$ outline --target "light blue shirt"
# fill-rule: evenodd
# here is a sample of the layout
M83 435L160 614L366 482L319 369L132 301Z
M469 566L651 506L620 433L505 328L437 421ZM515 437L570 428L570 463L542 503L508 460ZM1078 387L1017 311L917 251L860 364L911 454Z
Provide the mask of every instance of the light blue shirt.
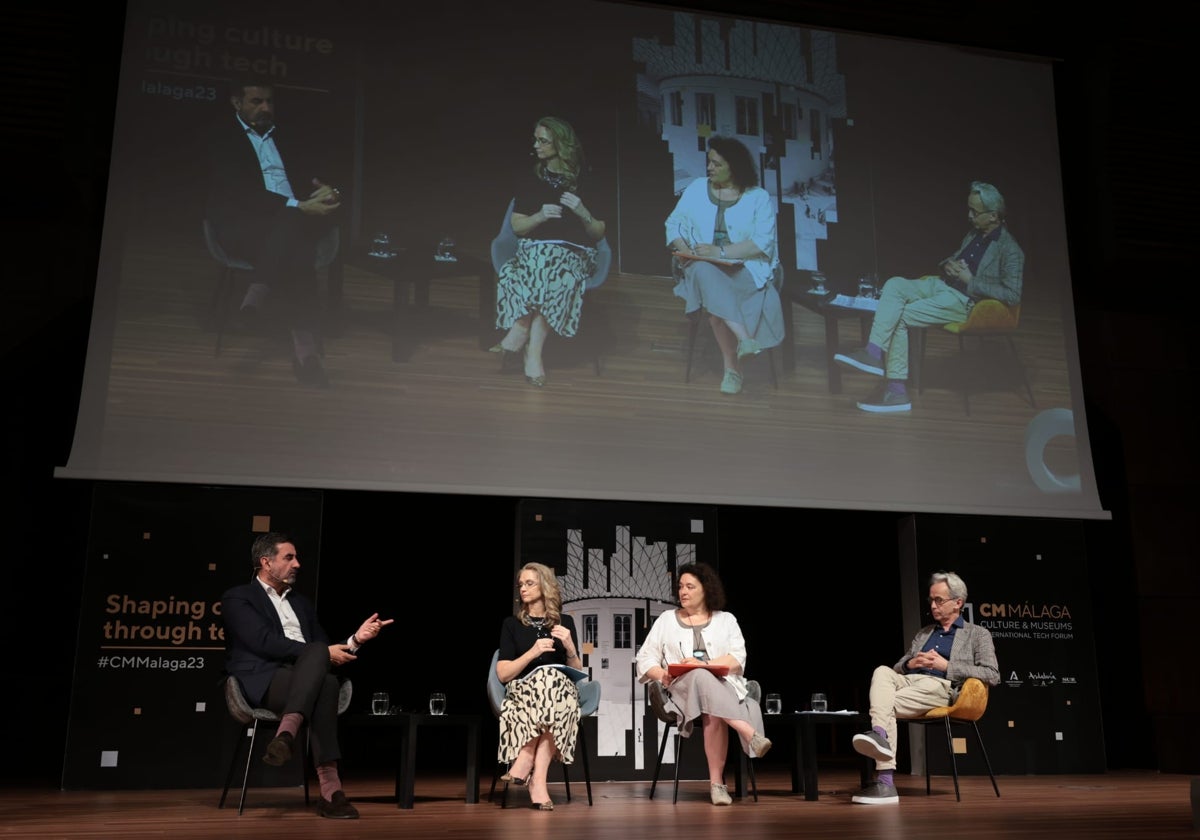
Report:
M274 126L261 136L246 124L239 115L235 114L255 150L262 170L264 185L267 190L287 198L287 206L296 207L299 203L287 177L283 161L273 140Z

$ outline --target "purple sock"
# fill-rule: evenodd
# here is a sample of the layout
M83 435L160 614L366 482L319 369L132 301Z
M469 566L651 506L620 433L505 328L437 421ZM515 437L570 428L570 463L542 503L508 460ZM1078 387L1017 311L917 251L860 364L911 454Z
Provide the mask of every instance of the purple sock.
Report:
M881 347L873 343L868 343L866 346L866 351L874 360L882 360L883 356L883 351Z
M885 741L887 741L887 731L882 727L877 725L872 727L873 731L881 738Z
M893 770L886 770L884 771L880 771L877 775L877 781L881 784L886 785L890 787L894 787Z
M889 393L897 394L902 396L906 394L906 387L904 381L900 380L889 380L887 382L887 389Z

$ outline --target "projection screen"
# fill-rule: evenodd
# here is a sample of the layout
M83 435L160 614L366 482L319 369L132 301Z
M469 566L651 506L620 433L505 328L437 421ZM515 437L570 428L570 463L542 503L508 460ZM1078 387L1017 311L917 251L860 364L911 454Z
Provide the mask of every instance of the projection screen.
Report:
M1046 61L664 7L566 0L534 14L456 0L414 8L382 3L130 1L128 11L96 301L75 439L61 477L145 481L1092 518L1103 518L1092 469L1074 328L1051 68ZM310 387L296 378L288 319L272 288L256 323L235 312L255 274L234 271L221 298L222 267L203 235L213 135L235 127L229 83L240 78L270 86L283 165L303 199L312 173L338 190L336 257L317 277L321 319L316 335L329 387ZM545 339L545 387L530 385L525 357L487 352L506 333L497 327L497 278L491 252L510 201L534 175L534 126L547 115L571 124L584 152L580 197L603 224L612 262L601 284L585 290L577 332ZM706 146L714 134L746 147L774 215L784 340L738 362L744 387L735 395L720 391L728 362L706 313L687 314L676 286L664 223L687 187L706 178ZM1016 328L964 341L940 325L908 330L910 411L877 414L859 409L882 381L831 359L865 344L877 301L858 295L861 279L878 290L891 278L936 276L973 228L967 202L972 182L992 183L1006 200L1005 229L1024 254ZM820 279L854 307L833 310L815 288ZM315 166L301 171L299 148Z

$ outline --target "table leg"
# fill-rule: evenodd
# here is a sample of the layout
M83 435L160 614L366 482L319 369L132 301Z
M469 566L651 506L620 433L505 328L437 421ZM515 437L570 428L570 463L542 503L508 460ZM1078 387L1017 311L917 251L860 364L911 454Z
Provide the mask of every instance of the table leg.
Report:
M838 317L827 314L825 318L826 360L828 372L828 389L831 394L841 394L841 371L833 357L839 350Z
M415 761L416 754L417 726L414 718L410 718L408 724L401 728L400 761L397 774L396 787L397 807L401 809L412 809L414 800Z
M401 338L403 331L403 312L407 302L407 289L403 290L405 292L402 299L402 284L406 281L396 276L393 280L392 342L392 362L403 361L401 349Z
M480 350L487 350L494 344L496 311L496 277L491 270L480 269L478 276L479 285L478 298L478 314L480 329L479 344Z
M872 774L875 768L875 761L866 756L860 756L860 777L861 785L864 789L872 780ZM864 732L872 728L870 716L868 712L860 712L856 722L856 732Z
M478 762L478 745L479 729L478 722L468 723L467 742L467 767L466 790L466 803L473 804L478 802L479 775Z
M793 743L793 752L790 758L791 788L792 793L800 793L804 790L802 772L802 751L803 739L801 728L803 724L801 718L797 717L794 722Z
M815 735L815 725L811 716L806 715L802 717L802 737L801 737L803 788L806 801L817 801L819 796Z

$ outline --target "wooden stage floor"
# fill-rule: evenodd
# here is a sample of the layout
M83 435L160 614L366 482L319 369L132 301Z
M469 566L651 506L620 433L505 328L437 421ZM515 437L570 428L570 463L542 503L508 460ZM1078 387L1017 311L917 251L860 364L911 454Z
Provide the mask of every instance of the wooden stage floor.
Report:
M0 793L0 838L170 838L174 839L251 837L259 839L306 837L371 838L475 838L628 840L632 838L685 837L689 840L780 837L903 838L953 837L986 840L993 838L1089 838L1093 840L1135 840L1200 836L1193 824L1189 776L1130 771L1081 776L999 777L1002 798L996 798L986 777L972 776L962 780L962 801L956 803L951 778L934 777L933 795L926 797L923 777L899 776L899 806L856 806L849 801L858 779L852 770L835 770L822 775L820 800L811 803L791 793L787 770L764 768L759 777L759 800L743 799L724 809L710 805L703 782L681 782L679 804L671 804L671 782L661 783L653 801L648 801L649 782L594 782L594 806L588 807L582 780L572 783L573 802L567 803L561 782L550 787L557 808L551 813L530 810L526 791L510 788L508 809L486 801L489 779L481 780L480 802L465 805L461 776L423 776L417 780L415 808L399 811L391 798L393 779L387 776L348 780L346 790L363 817L353 822L323 820L304 808L301 788L251 788L245 813L238 817L234 790L231 807L218 810L219 789L94 792L8 789Z

